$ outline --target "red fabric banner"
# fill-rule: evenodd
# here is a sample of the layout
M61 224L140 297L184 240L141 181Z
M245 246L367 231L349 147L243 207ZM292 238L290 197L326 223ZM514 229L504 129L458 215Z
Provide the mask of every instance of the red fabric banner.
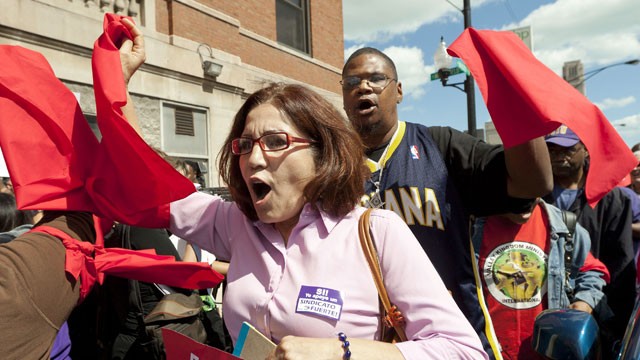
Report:
M176 171L141 139L122 115L121 107L126 103L126 91L121 69L118 46L129 35L119 16L106 14L104 24L104 32L95 43L93 58L94 80L98 120L102 141L98 142L82 113L74 95L58 80L44 57L39 53L16 46L0 45L0 111L3 115L0 125L0 144L14 186L18 207L22 209L84 211L94 213L97 238L96 245L71 239L63 232L52 228L37 227L33 230L48 233L61 239L67 250L65 271L82 280L81 301L96 281L101 281L105 273L143 281L195 289L214 287L224 278L205 263L177 263L173 257L160 256L146 252L112 248L104 249L102 236L112 220L141 227L169 227L169 203L187 196L196 190L193 184Z
M84 241L74 239L61 230L47 226L37 226L30 231L45 233L59 238L66 248L65 271L75 279L80 279L80 302L86 297L96 282L101 283L105 274L128 278L146 282L163 284L176 287L195 289L215 288L224 279L223 275L213 271L207 263L199 262L176 262L173 256L156 255L155 250L134 250L118 248L107 248Z
M19 208L40 210L59 209L88 211L93 208L91 199L84 187L93 167L93 159L98 150L99 144L83 115L74 95L58 80L47 62L41 54L16 46L2 45L0 49L0 112L2 116L0 123L0 145L10 173Z
M98 208L108 212L110 219L126 219L126 223L147 227L169 227L169 203L187 196L195 191L194 185L151 149L129 124L122 114L121 107L126 104L126 90L120 64L119 47L124 40L131 37L127 29L121 22L122 17L112 14L105 14L104 25L104 33L95 41L92 61L98 125L102 134L101 150L95 160L97 165L93 167L92 177L87 182L87 189Z
M547 134L554 130L561 124L565 124L576 133L589 151L591 162L591 169L598 169L588 173L586 185L586 195L591 207L623 179L638 162L619 135L597 106L539 61L535 57L518 37L514 33L507 31L492 31L467 28L448 49L449 54L460 58L469 69L478 85L496 128L506 148L514 146Z
M104 218L142 227L169 227L169 203L185 197L195 191L194 185L151 149L127 122L120 109L126 102L126 90L121 71L118 47L128 33L119 16L108 13L105 17L105 32L94 45L93 64L98 126L103 137L99 143L84 117L75 97L55 76L54 72L41 54L16 46L0 46L0 110L4 117L0 124L0 142L15 190L18 206L22 209L88 211Z

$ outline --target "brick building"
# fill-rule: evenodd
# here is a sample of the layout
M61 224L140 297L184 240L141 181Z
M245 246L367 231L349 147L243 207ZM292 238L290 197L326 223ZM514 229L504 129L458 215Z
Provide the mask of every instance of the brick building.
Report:
M0 15L0 44L20 45L43 53L59 78L75 93L89 122L95 127L95 104L93 96L90 59L93 43L101 33L104 11L132 16L142 27L147 50L147 61L128 85L140 119L143 136L148 143L165 151L170 155L196 161L209 170L205 177L208 186L219 186L215 160L235 113L249 94L271 81L306 84L323 95L337 107L342 108L339 81L343 58L342 0L19 0L3 0ZM213 70L206 74L202 66L203 61L223 66L218 76Z

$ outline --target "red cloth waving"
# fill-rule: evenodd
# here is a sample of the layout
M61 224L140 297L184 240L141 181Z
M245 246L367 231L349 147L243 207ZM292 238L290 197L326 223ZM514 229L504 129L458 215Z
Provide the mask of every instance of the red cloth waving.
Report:
M478 30L469 27L447 50L451 55L461 58L468 67L477 83L496 128L504 144L508 148L549 133L557 128L561 123L566 125L576 133L589 151L591 162L591 169L598 169L588 173L586 185L586 195L591 207L623 179L638 162L599 108L565 81L536 59L520 39L513 32Z
M0 124L0 141L15 190L18 206L23 209L88 211L104 218L142 227L169 227L169 203L185 197L195 191L193 184L157 155L137 134L124 118L120 109L126 102L125 84L122 76L118 49L115 44L120 43L128 33L118 16L107 14L105 18L105 32L95 43L93 59L95 90L99 126L103 140L98 143L72 93L59 81L42 55L23 48L12 46L0 46L0 59L2 66L0 73L0 110L4 117Z
M140 281L165 284L170 286L195 289L213 288L225 279L222 275L212 270L208 264L200 262L177 262L173 256L156 255L154 250L134 250L119 248L107 248L84 241L74 239L61 230L48 226L37 226L30 232L41 232L59 238L66 248L65 261L65 271L75 279L81 280L79 303L88 295L96 281L102 283L104 274L134 279Z
M117 46L129 34L118 16L107 14L105 18L105 32L95 44L93 60L98 121L103 140L99 143L85 120L74 96L56 77L48 63L41 54L16 46L0 46L0 133L0 144L13 182L19 209L82 211L94 213L100 217L96 222L96 245L71 239L63 233L51 228L36 227L33 231L41 231L60 238L67 250L65 271L76 278L82 278L81 300L89 291L95 281L101 281L103 274L111 274L138 280L194 289L214 287L222 280L222 276L214 271L205 263L183 263L150 253L102 247L100 222L106 219L143 227L169 227L169 202L185 197L195 191L193 184L157 155L135 132L122 116L121 108L126 102L126 95Z
M0 143L11 177L19 208L24 209L43 209L92 210L91 199L84 189L85 181L93 169L93 160L98 149L98 142L84 117L74 96L55 76L52 69L41 54L20 47L0 45L0 112L2 116L0 123Z
M122 114L121 108L126 102L126 91L121 66L118 48L126 37L131 37L127 28L120 22L122 17L106 13L104 21L104 32L95 43L92 61L98 125L102 134L101 149L96 158L92 176L87 183L87 190L98 208L108 212L110 218L131 224L147 227L169 227L169 203L185 197L195 191L194 185L151 149L128 123Z

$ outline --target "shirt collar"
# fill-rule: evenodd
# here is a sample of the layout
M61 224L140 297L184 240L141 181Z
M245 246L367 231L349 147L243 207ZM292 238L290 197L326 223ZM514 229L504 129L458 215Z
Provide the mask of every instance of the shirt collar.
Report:
M369 168L372 173L384 167L388 159L390 159L402 140L404 136L406 128L406 123L403 121L399 121L398 126L388 145L385 151L381 157L378 161L374 161L368 158L366 160L366 164Z
M305 204L301 213L299 222L298 226L305 226L316 221L319 227L319 232L321 235L325 235L329 233L333 230L340 220L340 219L332 216L327 213L321 209L321 204L322 203L318 202L314 204L309 203Z
M316 204L307 203L303 206L298 223L294 228L303 228L315 222L319 228L318 230L321 237L328 234L333 230L340 220L340 218L334 217L324 211L320 210L320 202L314 203ZM270 224L266 224L258 220L252 224L263 231L268 228L272 230L276 229Z

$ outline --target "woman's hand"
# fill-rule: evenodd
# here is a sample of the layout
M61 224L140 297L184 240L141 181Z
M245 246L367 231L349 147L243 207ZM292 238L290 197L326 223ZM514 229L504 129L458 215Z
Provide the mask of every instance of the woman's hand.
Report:
M133 36L133 40L126 39L122 44L119 50L125 84L128 84L130 79L135 72L146 60L146 55L144 45L144 39L141 31L132 21L123 17L122 22L128 29Z
M123 17L122 22L128 29L133 37L133 41L129 39L125 40L120 47L119 51L125 87L129 85L129 81L138 68L145 62L146 58L143 35L139 28L129 19ZM125 118L138 135L142 136L142 132L139 123L131 97L127 89L127 101L126 105L122 107L122 111Z
M343 354L342 345L338 338L332 339L311 338L290 336L286 336L281 341L273 352L267 358L267 360L281 360L285 359L289 360L300 359L342 359Z

